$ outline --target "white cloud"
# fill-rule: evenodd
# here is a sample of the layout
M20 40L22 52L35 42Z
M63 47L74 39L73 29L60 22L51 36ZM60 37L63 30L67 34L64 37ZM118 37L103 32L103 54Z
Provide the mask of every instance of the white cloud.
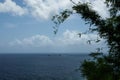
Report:
M105 0L94 0L92 3L93 9L99 13L97 14L101 14L99 15L103 17L101 18L105 18L110 16L108 11L109 7L108 9L105 4Z
M54 15L65 9L71 9L73 4L72 3L70 0L23 0L23 2L25 5L26 6L22 7L16 4L14 1L10 0L5 0L5 2L4 3L0 3L0 12L8 12L12 13L16 15L22 15L28 13L36 18L41 19L41 18L44 19L48 19ZM108 17L109 17L108 11L108 7L107 9L106 6L104 3L105 0L72 0L76 3L78 3L78 1L82 2L82 3L86 2L90 2L92 5L93 9L97 11L103 18Z
M30 47L34 47L47 46L52 44L52 42L47 36L43 35L36 35L34 36L22 39L21 40L17 39L14 41L10 42L11 47L12 46L16 46L17 44L17 46Z
M83 39L79 37L78 32L79 31L74 31L66 30L61 37L57 38L56 42L60 45L65 46L73 45L81 43L81 39Z
M60 47L60 45L64 46L68 46L72 45L70 46L81 45L85 45L83 46L88 45L87 41L90 40L96 40L98 37L98 35L94 34L81 34L81 38L78 34L80 33L78 31L74 31L66 30L60 38L59 36L56 40L56 42Z
M70 9L72 6L73 5L71 1L69 0L24 0L24 1L27 6L29 11L34 17L39 18L47 19L54 15L58 13L62 10L66 9ZM109 17L108 10L108 9L105 4L104 5L105 0L73 0L73 2L78 3L78 1L83 2L81 3L90 2L92 5L93 9L97 11L103 18L108 17Z
M96 11L97 11L97 12L102 18L106 18L110 16L108 10L110 9L106 7L105 0L80 0L81 3L87 3L85 2L92 3L88 5L92 6L92 9Z
M84 52L89 52L95 50L97 46L98 47L101 46L101 45L93 43L94 44L89 45L87 42L87 41L92 39L93 40L97 38L97 35L93 34L83 34L80 39L80 36L79 38L78 31L74 31L66 30L61 36L57 37L51 38L45 35L37 35L22 39L17 39L11 42L10 41L10 46L13 47L21 47L25 49L30 48L32 49L30 50L34 50L35 48L39 48L41 50L45 52L47 52L46 49L48 50L48 47L51 51L60 52L78 52L76 51L81 52L79 51ZM100 43L100 44L104 45L101 43Z
M71 4L70 0L24 0L24 1L28 8L30 12L30 14L31 12L33 16L37 18L39 18L48 19L49 17L54 15L60 11L58 10L65 9L66 9L70 7L71 5Z
M103 41L102 39L102 42L98 43L92 43L90 46L87 42L87 41L92 39L93 40L97 38L97 35L93 34L83 34L80 39L80 36L79 38L78 31L66 30L62 35L57 37L57 36L53 38L49 37L45 35L40 35L40 34L25 38L21 39L17 39L13 41L12 40L9 44L9 47L13 48L11 49L15 48L15 50L26 52L43 52L47 53L50 52L61 53L61 52L65 53L69 53L76 52L76 53L81 52L91 52L96 50L96 48L105 46L105 44L103 44L104 39ZM105 50L106 52L106 49Z
M10 0L5 0L5 2L4 3L0 3L0 12L6 13L5 12L9 13L9 12L14 14L17 15L22 15L26 13L26 9L23 8L16 4L14 1Z

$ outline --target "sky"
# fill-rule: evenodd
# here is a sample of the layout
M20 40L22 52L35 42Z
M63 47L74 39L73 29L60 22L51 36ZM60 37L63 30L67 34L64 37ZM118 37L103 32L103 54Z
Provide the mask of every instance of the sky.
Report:
M89 25L86 25L84 21L84 20L81 19L80 15L75 14L70 16L64 23L60 25L58 33L56 35L52 32L54 31L53 26L55 25L52 21L51 19L52 17L60 12L65 9L72 9L70 8L74 5L69 1L71 0L0 0L0 53L89 53L94 51L99 47L104 47L106 46L103 39L102 38L100 43L96 43L92 42L92 44L88 44L87 41L91 39L94 40L99 37L94 33L95 34L83 34L80 39L78 34L87 30ZM96 10L102 17L103 18L109 17L108 10L105 5L104 2L104 0L72 0L76 3L80 2L82 3L87 2L91 2L91 5L92 9ZM103 52L106 52L106 48L104 48Z

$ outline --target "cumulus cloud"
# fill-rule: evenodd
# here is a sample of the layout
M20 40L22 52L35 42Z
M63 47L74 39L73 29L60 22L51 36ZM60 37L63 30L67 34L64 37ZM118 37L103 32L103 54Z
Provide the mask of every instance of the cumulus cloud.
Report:
M17 46L15 45L19 46L28 47L26 46L30 47L34 47L47 46L52 44L52 42L47 36L43 35L36 35L34 36L22 39L21 40L17 39L14 41L10 42L11 47L12 46Z
M102 18L106 18L110 16L108 10L110 9L106 7L105 0L80 0L81 3L88 3L86 2L91 3L89 5L91 6L93 10L97 11L97 12Z
M26 14L26 13L35 17L36 18L48 19L54 15L65 9L71 9L72 5L73 5L71 1L69 0L23 0L23 2L25 6L23 7L19 5L17 5L14 1L10 0L6 0L2 3L0 3L0 12L9 12L17 15L21 15ZM82 3L86 2L90 2L91 3L94 10L95 10L104 18L109 16L108 11L108 7L107 9L104 3L105 0L72 0L76 3L78 3L78 1L82 2Z
M24 0L25 3L29 9L30 13L32 13L33 16L37 18L42 18L47 19L52 15L54 15L59 12L60 9L66 9L70 7L71 3L69 0Z
M17 39L11 42L10 43L11 46L15 46L30 47L47 47L51 46L51 48L59 48L63 47L61 48L65 47L67 48L71 47L75 47L77 44L77 46L81 46L81 45L85 47L86 45L86 47L88 46L87 41L89 40L93 40L97 38L97 35L93 34L84 34L80 37L79 38L78 31L73 31L67 30L62 34L63 35L55 38L51 38L45 35L37 35L30 37L22 39Z
M0 12L6 13L5 12L9 13L9 12L14 14L17 15L22 15L26 13L26 9L23 8L16 4L14 1L10 0L5 0L4 3L0 3Z
M17 39L13 41L12 41L8 44L10 45L9 47L17 48L21 50L24 49L22 50L26 51L24 50L29 51L27 50L32 51L36 51L36 49L39 53L40 51L47 52L58 52L56 53L61 52L87 52L96 51L94 50L98 47L102 47L104 46L103 41L105 41L101 39L101 42L99 43L95 43L95 42L91 44L88 44L87 41L90 40L95 40L98 36L95 34L83 34L80 38L78 34L80 32L76 31L70 30L65 30L67 31L63 32L61 36L57 36L53 38L49 37L45 35L41 35L39 34L29 37L28 37L21 39Z
M61 10L68 9L72 8L73 3L69 0L24 0L25 3L29 11L34 17L39 18L47 19L56 14L60 12ZM91 5L95 11L96 10L103 18L109 17L108 10L108 9L105 4L105 2L104 4L105 0L73 0L73 2L77 3L79 2L84 3L88 2L92 4Z
M62 45L64 46L67 45L65 46L74 45L72 46L77 45L88 45L87 42L89 40L95 40L98 36L94 34L82 34L80 38L79 34L78 36L79 32L78 31L74 31L66 30L61 37L57 38L58 43L61 43L59 45L63 44Z
M110 9L108 8L107 8L105 4L105 0L95 0L92 2L92 6L94 10L98 12L98 15L99 13L101 17L102 15L102 18L105 18L110 16L108 10Z

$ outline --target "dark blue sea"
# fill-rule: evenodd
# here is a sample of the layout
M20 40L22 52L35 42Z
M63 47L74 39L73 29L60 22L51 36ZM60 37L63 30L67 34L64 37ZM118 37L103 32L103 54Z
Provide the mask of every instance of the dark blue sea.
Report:
M76 70L77 69L78 69L81 64L82 61L83 63L83 60L88 58L88 55L82 54L0 54L0 80L84 80L84 79L81 75L80 71Z

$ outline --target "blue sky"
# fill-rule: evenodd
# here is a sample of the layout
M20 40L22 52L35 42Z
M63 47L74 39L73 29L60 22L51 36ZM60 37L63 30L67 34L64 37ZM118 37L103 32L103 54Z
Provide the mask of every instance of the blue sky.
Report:
M0 0L0 53L86 53L90 52L95 51L97 47L101 47L104 46L103 43L104 45L103 40L100 44L96 43L90 44L92 45L87 44L87 40L92 39L94 39L98 37L96 34L84 34L80 39L79 36L77 34L86 30L89 25L85 25L85 22L81 19L79 15L73 15L66 20L63 24L61 24L58 32L55 36L53 32L54 31L52 27L54 26L53 22L51 20L52 16L59 13L62 9L71 9L69 8L73 5L72 4L69 0ZM93 9L99 12L100 15L104 18L108 17L107 9L104 4L103 1L105 0L95 0L97 1L91 0L81 0L81 2L92 2ZM80 0L74 0L76 3ZM97 4L101 4L101 6L96 6Z

